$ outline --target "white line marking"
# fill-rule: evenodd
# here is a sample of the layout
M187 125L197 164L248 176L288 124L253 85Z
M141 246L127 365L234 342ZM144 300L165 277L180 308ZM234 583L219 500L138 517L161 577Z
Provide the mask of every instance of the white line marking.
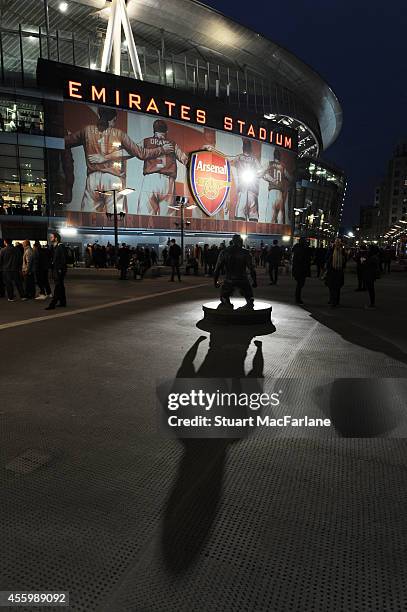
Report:
M39 317L6 323L0 325L0 330L21 326L43 321L60 318L71 316L78 314L94 311L116 306L145 300L166 295L185 291L191 289L203 287L207 287L210 286L206 283L166 291L153 293L151 294L121 300L78 309L70 311L59 312L55 314L46 315Z

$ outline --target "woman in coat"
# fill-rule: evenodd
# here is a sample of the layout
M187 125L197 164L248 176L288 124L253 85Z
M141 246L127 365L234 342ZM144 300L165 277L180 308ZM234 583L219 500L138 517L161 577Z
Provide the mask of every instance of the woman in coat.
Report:
M369 295L370 300L370 304L364 308L371 309L375 309L375 282L379 276L380 267L379 250L377 246L371 245L368 252L366 260L363 263L362 272L365 285Z
M304 237L301 237L298 243L293 247L292 254L292 275L296 281L295 300L297 304L301 305L305 302L302 301L302 290L304 286L306 278L310 275L311 256L307 241Z
M343 246L340 238L336 238L333 247L329 249L327 256L326 268L327 272L326 279L326 283L329 289L330 295L329 303L332 307L337 307L340 303L340 293L341 289L344 284L344 269L346 262L346 258Z

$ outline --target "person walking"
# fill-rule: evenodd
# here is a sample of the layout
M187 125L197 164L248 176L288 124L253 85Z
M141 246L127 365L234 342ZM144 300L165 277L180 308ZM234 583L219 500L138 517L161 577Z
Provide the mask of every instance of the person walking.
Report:
M209 256L209 244L204 244L204 248L203 248L201 257L202 257L201 265L204 267L204 276L208 276Z
M51 263L51 256L48 247L43 248L37 240L34 244L33 252L34 262L34 273L36 282L39 288L39 295L34 299L39 300L44 300L51 296L52 294L51 288L49 282L48 274Z
M327 261L326 265L327 271L327 277L326 282L329 289L330 295L329 303L332 308L340 305L340 293L341 289L344 284L344 270L346 263L346 259L344 249L340 238L336 238L332 248L329 249L327 256Z
M307 276L310 276L310 265L311 261L310 250L306 240L303 236L293 248L292 269L292 274L296 282L295 300L297 304L301 305L305 304L302 300L302 292Z
M85 267L91 267L91 266L93 263L93 250L91 245L89 243L86 247L85 252Z
M177 244L175 239L171 239L168 254L169 263L170 263L172 271L171 272L171 277L170 282L174 282L175 271L177 273L178 281L181 282L180 269L180 262L179 262L181 255L181 247Z
M365 246L360 246L355 254L356 268L358 283L358 287L354 290L358 292L365 291L366 289L363 273L364 264L367 257L367 252Z
M369 295L370 303L364 307L367 309L375 309L375 281L379 278L380 274L380 265L379 250L377 246L371 245L368 252L366 259L363 265L363 276L366 288Z
M214 243L209 249L207 253L208 270L208 274L209 276L213 276L214 271L218 258L218 248Z
M318 246L315 251L315 258L314 258L316 266L317 272L317 278L320 278L321 274L321 271L323 274L327 254L326 249L322 246Z
M154 246L153 248L152 246L150 255L151 257L151 264L152 266L156 266L157 264L157 253Z
M41 246L39 241L35 241L33 247L33 267L34 279L35 283L38 287L40 292L38 296L34 299L46 299L46 296L42 289L39 276L40 258L40 254Z
M19 294L21 299L25 299L23 285L21 281L20 272L22 258L20 250L13 246L12 241L7 238L3 238L4 246L0 252L0 270L2 271L3 279L7 293L8 301L12 302L15 301L14 296L14 284Z
M64 280L67 269L67 262L66 249L61 240L61 236L55 232L50 237L51 243L54 245L53 250L53 259L52 268L55 285L54 286L54 293L51 302L45 310L53 310L57 306L66 307L66 294Z
M29 240L24 240L23 243L24 250L22 264L22 271L24 282L24 291L26 299L33 299L35 296L35 287L34 266L34 262L33 251Z
M383 257L382 255L383 261L383 269L384 273L386 273L390 274L391 270L392 252L390 248L386 247L383 252Z
M275 239L266 256L266 260L269 265L269 269L270 285L277 285L279 267L281 262L282 254L281 248L278 245L278 240Z
M131 256L130 251L127 245L124 242L118 252L118 266L120 270L120 280L127 280L127 272L129 265Z

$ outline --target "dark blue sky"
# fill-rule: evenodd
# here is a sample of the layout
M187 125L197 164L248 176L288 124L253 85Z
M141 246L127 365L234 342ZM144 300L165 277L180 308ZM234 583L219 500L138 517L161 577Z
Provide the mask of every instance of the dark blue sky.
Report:
M360 205L372 204L375 185L383 175L395 144L407 138L407 0L284 0L279 2L259 0L202 0L207 4L270 38L288 49L321 74L338 96L345 116L342 131L336 142L322 155L344 169L347 175L348 187L344 218L346 227L358 222Z

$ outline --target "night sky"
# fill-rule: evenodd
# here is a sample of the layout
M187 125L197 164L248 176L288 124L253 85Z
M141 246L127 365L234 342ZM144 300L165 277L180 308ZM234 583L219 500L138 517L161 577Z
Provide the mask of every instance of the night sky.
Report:
M407 140L407 5L405 0L312 0L284 0L279 2L259 0L202 0L207 4L287 48L319 73L333 89L341 104L344 116L342 131L337 140L322 156L345 170L348 182L347 196L343 221L347 229L359 221L359 206L373 204L375 186L386 171L388 161L397 142Z

